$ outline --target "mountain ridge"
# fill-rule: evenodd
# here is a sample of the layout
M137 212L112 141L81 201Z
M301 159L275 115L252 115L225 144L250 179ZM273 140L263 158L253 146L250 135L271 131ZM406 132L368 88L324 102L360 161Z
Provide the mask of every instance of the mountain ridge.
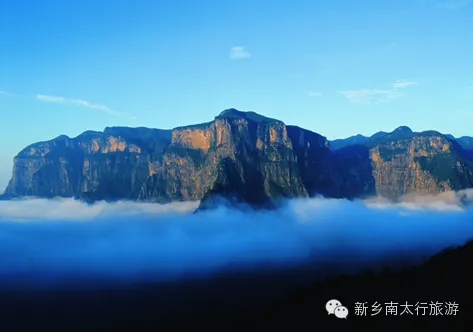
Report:
M350 143L333 148L327 138L315 132L252 112L244 112L231 108L223 111L208 122L177 127L169 130L140 127L106 127L102 132L87 131L73 138L61 135L51 140L34 143L26 147L15 157L12 177L2 199L26 196L49 197L72 197L88 201L128 199L149 202L164 203L174 201L207 200L204 208L211 208L214 195L230 196L238 202L247 203L254 207L274 207L281 198L320 196L351 199L378 195L394 199L407 193L435 193L452 190L459 190L473 187L473 155L459 143L436 131L414 132L407 126L400 126L390 133L379 132L369 137L358 135Z
M351 145L359 144L363 144L371 139L378 139L387 135L402 134L400 133L409 134L420 134L435 133L446 137L451 140L453 140L460 144L464 148L469 150L473 150L473 137L466 136L462 136L457 138L450 134L444 134L440 132L433 130L428 130L419 132L415 132L411 130L408 126L400 126L395 129L391 132L380 131L370 136L366 136L359 134L347 137L348 138L341 138L330 141L331 149L335 150Z

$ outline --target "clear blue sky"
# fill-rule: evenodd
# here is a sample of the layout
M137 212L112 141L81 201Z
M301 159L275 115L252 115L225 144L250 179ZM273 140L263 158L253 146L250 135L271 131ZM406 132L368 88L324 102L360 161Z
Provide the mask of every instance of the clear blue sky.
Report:
M225 108L250 110L316 131L332 139L359 133L369 135L380 130L388 131L405 124L416 130L433 129L457 135L473 135L473 4L465 0L345 0L269 1L265 0L211 1L145 0L139 1L101 0L62 1L42 0L0 0L0 187L5 186L10 175L14 155L28 144L63 134L75 136L86 130L102 130L107 126L119 125L167 128L210 120Z

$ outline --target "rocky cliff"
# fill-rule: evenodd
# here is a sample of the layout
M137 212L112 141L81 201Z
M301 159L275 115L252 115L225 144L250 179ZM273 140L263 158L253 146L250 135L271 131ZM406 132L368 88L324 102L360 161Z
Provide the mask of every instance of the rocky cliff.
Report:
M331 148L334 154L343 156L357 151L365 151L371 163L375 189L374 191L377 195L393 199L409 193L430 194L447 191L455 191L473 187L473 151L468 149L467 138L456 139L452 136L433 131L428 131L417 133L404 125L390 133L379 132L370 137L356 136L343 140L336 140L337 149Z
M23 150L15 157L12 178L4 194L13 197L17 196L62 197L77 197L94 200L99 199L132 199L137 197L143 183L152 171L155 160L159 158L171 140L171 131L143 128L135 128L115 127L106 129L102 132L87 131L75 138L60 136L49 141L32 144Z
M393 198L412 192L431 193L473 187L473 152L462 148L456 141L436 132L414 133L407 127L402 127L392 133L383 133L361 140L361 144L348 144L332 152L326 138L313 132L253 113L230 109L224 111L211 122L166 130L119 127L106 128L103 132L86 132L74 138L61 136L49 141L32 144L15 156L13 174L4 196L75 197L91 201L127 199L163 203L178 200L204 200L202 208L211 207L217 196L225 196L237 202L243 202L260 207L272 207L281 198L312 196L318 194L330 197L349 198L368 196L377 194Z
M370 156L373 166L373 175L376 185L376 193L381 196L395 198L405 194L412 193L428 194L447 191L455 191L473 187L473 160L471 152L463 148L454 140L450 139L438 132L430 131L415 133L406 127L401 127L391 133L379 136L369 140L365 143L370 149Z
M296 156L293 151L293 145L288 133L288 127L282 122L252 113L245 113L231 109L223 112L212 121L208 123L173 129L171 143L154 168L153 172L143 184L139 194L140 200L164 202L171 200L199 200L212 193L229 194L242 201L257 204L271 204L271 199L277 196L293 197L308 195L300 176ZM317 144L322 145L326 143L325 139L320 136ZM303 144L311 138L301 137Z

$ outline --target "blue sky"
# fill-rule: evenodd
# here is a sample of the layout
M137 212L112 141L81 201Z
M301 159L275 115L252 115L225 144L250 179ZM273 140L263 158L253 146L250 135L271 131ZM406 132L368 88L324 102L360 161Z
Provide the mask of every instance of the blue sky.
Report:
M75 136L86 130L102 130L107 126L119 125L170 128L185 124L209 121L224 109L232 107L253 111L313 130L332 139L359 133L369 135L380 130L389 131L401 125L407 125L417 131L433 129L459 136L473 134L473 4L466 0L345 0L269 1L265 0L213 1L144 0L140 1L104 1L0 0L0 171L0 187L6 185L11 172L13 156L28 144L65 134Z

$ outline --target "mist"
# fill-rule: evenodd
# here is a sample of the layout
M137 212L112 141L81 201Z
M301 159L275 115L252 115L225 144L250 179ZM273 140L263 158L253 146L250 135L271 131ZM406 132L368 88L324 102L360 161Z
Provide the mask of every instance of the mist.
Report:
M215 210L192 214L199 202L155 204L124 201L113 203L100 202L90 205L71 199L36 199L0 201L0 282L13 282L28 285L59 285L74 282L150 282L174 280L185 277L208 276L224 271L253 269L262 267L287 268L309 263L314 266L336 265L350 272L374 266L380 262L386 262L393 257L407 257L412 260L421 260L449 246L461 245L473 237L473 190L456 193L447 193L435 196L407 196L397 204L378 198L354 201L319 198L287 200L279 210L259 212L245 212L222 206Z

